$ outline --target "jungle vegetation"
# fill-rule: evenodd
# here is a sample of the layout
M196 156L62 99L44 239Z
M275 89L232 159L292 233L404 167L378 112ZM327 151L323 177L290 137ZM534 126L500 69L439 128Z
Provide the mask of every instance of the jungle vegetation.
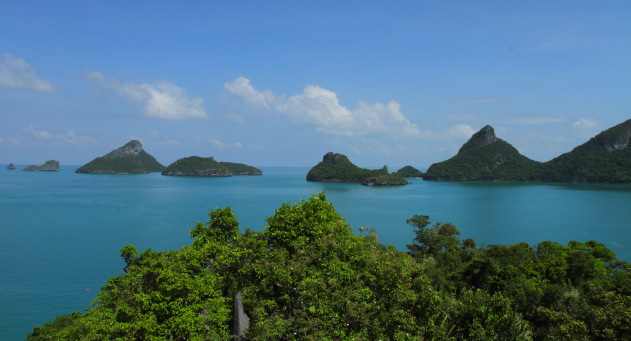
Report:
M177 250L139 252L130 244L121 250L125 273L108 280L91 308L60 317L35 328L27 340L232 340L233 304L238 293L250 323L243 338L249 340L626 340L631 334L631 267L604 245L595 241L571 241L566 245L548 241L533 245L522 243L511 245L477 245L472 239L461 239L459 230L451 223L432 223L427 215L416 215L407 220L415 234L406 252L381 244L373 229L360 228L357 235L326 199L324 192L295 204L284 203L267 220L267 226L259 232L241 228L230 206L210 211L208 223L198 222L190 232L192 243Z

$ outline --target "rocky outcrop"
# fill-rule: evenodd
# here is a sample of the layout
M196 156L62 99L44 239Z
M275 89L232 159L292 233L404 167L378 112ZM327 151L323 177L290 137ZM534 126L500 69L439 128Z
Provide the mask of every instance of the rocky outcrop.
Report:
M235 337L235 340L246 340L246 331L249 326L250 322L249 318L245 312L241 296L241 292L238 292L235 296L233 304L233 314L232 333Z
M11 163L7 166L7 170L15 170L15 166Z
M99 157L77 169L75 173L104 174L143 174L153 172L161 172L165 167L161 164L152 156L144 151L141 143L137 140L132 140L123 146L101 157Z
M330 182L357 183L370 186L378 186L401 185L410 183L401 176L395 173L390 174L386 165L381 169L372 170L361 168L353 164L345 155L330 152L325 154L322 161L312 168L308 173L306 177L307 181Z
M43 165L39 166L33 165L28 166L22 169L22 171L60 171L60 165L58 161L54 160L48 160L50 161L46 161Z

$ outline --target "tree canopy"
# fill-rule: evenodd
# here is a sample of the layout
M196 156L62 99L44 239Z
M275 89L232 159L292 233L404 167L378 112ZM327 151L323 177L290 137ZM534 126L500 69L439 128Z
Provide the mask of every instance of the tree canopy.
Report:
M233 340L236 334L234 326L235 304L250 318L244 337L248 340L573 340L623 340L631 334L631 267L601 243L572 241L566 246L555 243L476 246L472 239L459 239L460 231L451 223L431 223L429 216L417 214L408 220L415 235L407 253L379 243L373 229L360 228L358 236L327 199L324 192L295 204L283 203L267 221L267 226L259 232L240 228L231 207L213 209L207 223L198 222L190 232L192 243L178 250L155 252L150 249L139 253L131 244L121 250L125 273L110 279L98 295L93 307L81 312L61 316L34 329L28 340Z

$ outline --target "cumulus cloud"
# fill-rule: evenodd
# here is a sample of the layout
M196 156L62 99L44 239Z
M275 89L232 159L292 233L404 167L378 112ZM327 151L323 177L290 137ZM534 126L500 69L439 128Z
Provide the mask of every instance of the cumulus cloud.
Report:
M52 84L46 80L39 77L35 71L27 62L22 59L16 58L7 53L4 53L0 62L0 87L13 88L25 88L43 92L51 92L55 90Z
M224 84L224 88L231 94L240 98L248 105L254 108L274 111L288 118L292 124L300 126L313 126L317 132L328 135L349 136L349 137L382 135L417 138L421 136L421 132L417 125L409 121L400 111L400 104L394 101L385 104L360 102L355 110L351 110L341 105L335 92L313 85L306 86L303 92L294 96L276 95L271 90L259 91L251 85L250 80L244 77L239 77L233 81Z
M107 77L98 72L92 71L85 71L85 78L95 82L102 87L113 92L123 98L132 103L138 103L144 106L144 112L145 116L154 118L167 119L204 118L209 117L203 107L203 101L201 98L191 97L186 93L185 89L167 81L159 81L152 84L146 83L138 84Z

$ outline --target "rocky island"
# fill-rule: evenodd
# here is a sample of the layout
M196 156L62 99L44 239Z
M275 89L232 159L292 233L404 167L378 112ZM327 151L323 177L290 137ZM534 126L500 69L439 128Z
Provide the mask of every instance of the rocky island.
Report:
M538 180L541 170L541 163L530 159L522 155L510 144L496 137L493 127L487 125L477 132L463 145L455 156L445 161L433 164L429 168L425 174L424 179L431 180L462 181L533 181Z
M325 154L322 161L312 168L308 173L306 177L307 181L328 182L355 183L359 183L364 185L373 186L401 185L410 184L406 179L395 173L389 173L386 165L381 169L372 170L361 168L353 164L345 155L330 152Z
M228 177L234 175L262 175L262 171L259 169L242 163L218 162L212 157L207 158L195 156L191 156L185 158L179 159L168 166L162 171L162 175L173 176L209 177Z
M142 144L137 140L132 140L123 146L101 157L99 157L77 169L75 173L102 174L144 174L154 172L160 172L166 168L161 164L152 156L142 149Z
M15 167L11 162L7 167L6 169L9 170L15 170Z
M22 171L60 171L60 165L58 161L54 160L48 160L50 161L46 161L42 166L32 165L28 166L22 169Z

